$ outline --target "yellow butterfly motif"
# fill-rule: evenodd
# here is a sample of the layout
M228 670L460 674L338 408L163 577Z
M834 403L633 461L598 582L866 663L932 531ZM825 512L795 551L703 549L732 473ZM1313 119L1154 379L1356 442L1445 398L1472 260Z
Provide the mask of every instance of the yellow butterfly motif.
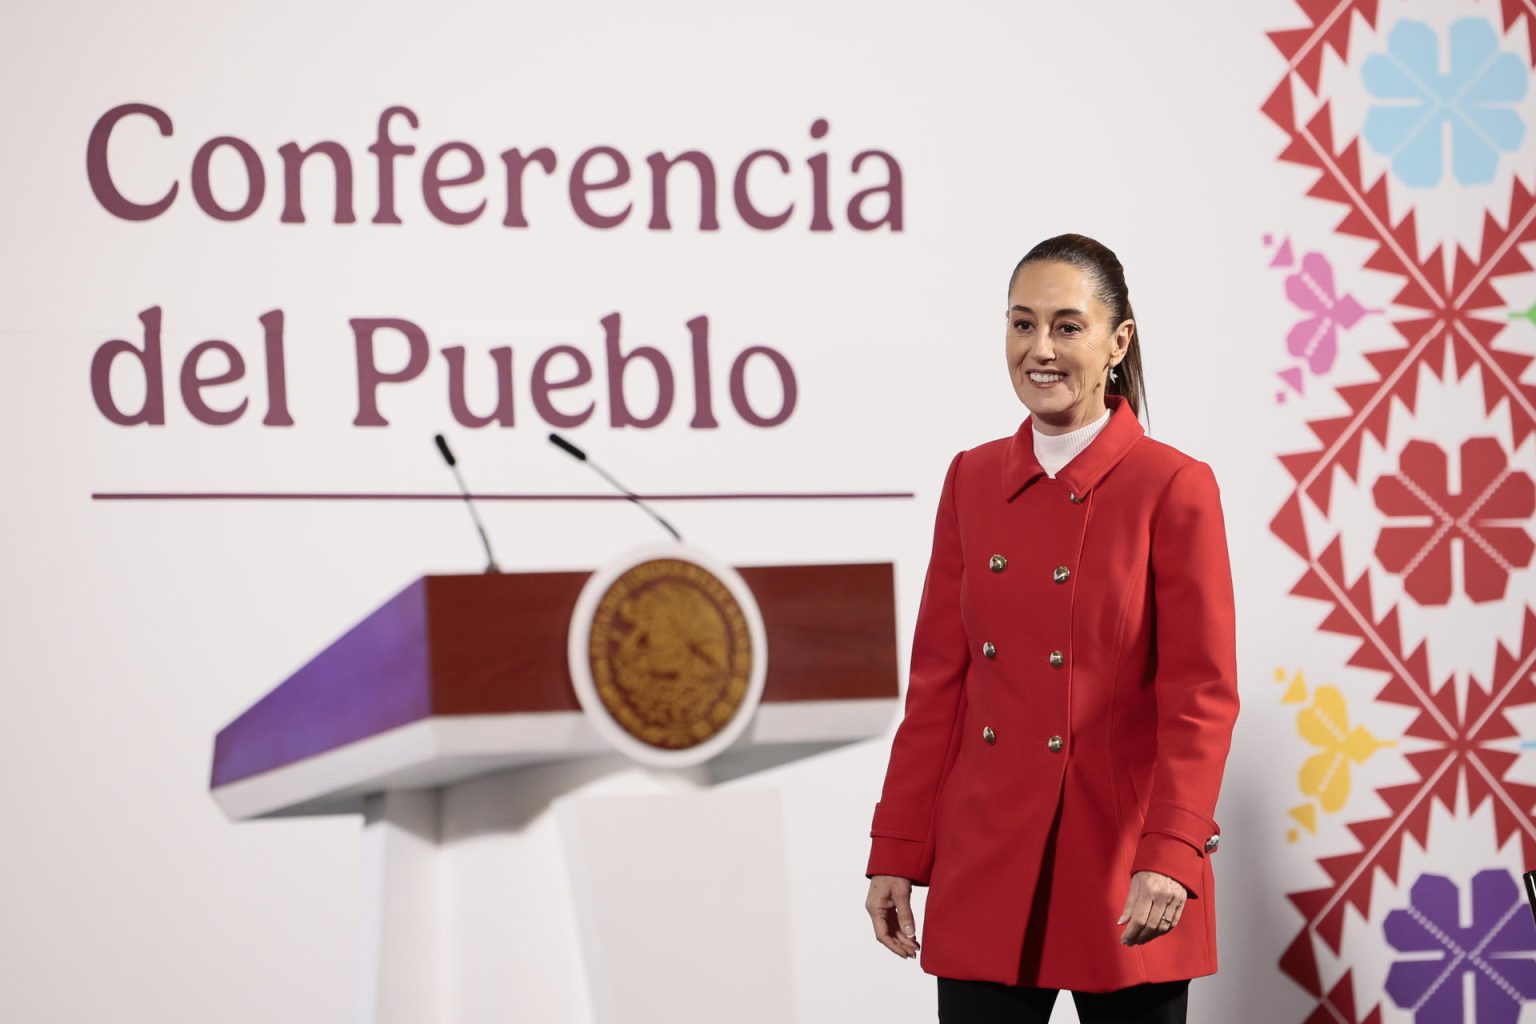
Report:
M1297 723L1298 731L1307 742L1322 750L1305 760L1299 774L1300 787L1304 794L1317 797L1324 811L1334 813L1343 807L1349 796L1351 782L1350 763L1361 764L1381 748L1395 745L1390 741L1380 741L1363 727L1350 728L1345 698L1335 686L1325 685L1315 689L1312 705L1298 712Z

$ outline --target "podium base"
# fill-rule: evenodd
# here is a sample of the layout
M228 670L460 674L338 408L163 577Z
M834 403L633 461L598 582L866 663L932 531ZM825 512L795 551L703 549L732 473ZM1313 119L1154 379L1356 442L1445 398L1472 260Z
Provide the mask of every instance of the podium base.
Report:
M365 891L357 1020L365 1024L533 1020L546 1024L639 1024L730 1020L743 1024L783 1024L795 1017L781 797L775 792L719 783L765 766L724 760L682 772L645 769L617 756L521 768L433 790L399 791L368 798L363 838ZM805 753L786 748L783 762Z

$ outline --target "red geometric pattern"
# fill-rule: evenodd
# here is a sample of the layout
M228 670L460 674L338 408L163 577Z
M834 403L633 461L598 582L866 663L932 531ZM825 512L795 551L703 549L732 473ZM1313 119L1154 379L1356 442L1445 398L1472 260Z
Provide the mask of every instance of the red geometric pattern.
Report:
M1386 570L1403 575L1407 593L1422 605L1444 605L1451 597L1451 539L1461 539L1464 553L1466 594L1476 603L1503 599L1511 570L1528 567L1535 545L1524 527L1499 520L1522 520L1536 512L1536 488L1529 473L1511 467L1498 440L1484 437L1466 440L1460 448L1463 484L1458 493L1449 492L1447 453L1431 442L1416 439L1406 445L1400 457L1398 474L1382 476L1371 490L1377 506L1386 516L1414 522L1407 525L1390 524L1382 530L1374 553Z
M1536 865L1536 788L1506 778L1518 755L1489 745L1517 736L1506 712L1536 702L1536 615L1527 605L1517 646L1499 645L1491 678L1470 680L1465 710L1458 710L1456 687L1431 676L1425 641L1405 650L1396 607L1376 619L1368 573L1347 579L1338 534L1310 543L1302 512L1304 499L1327 517L1335 471L1358 483L1364 437L1385 445L1392 402L1413 410L1421 369L1443 378L1446 353L1453 352L1459 381L1477 369L1489 413L1506 402L1516 447L1536 430L1536 387L1519 381L1533 357L1501 346L1510 304L1498 290L1499 279L1533 269L1518 246L1536 243L1536 196L1516 179L1499 214L1486 213L1478 253L1455 249L1449 273L1441 247L1421 259L1414 212L1392 222L1386 174L1367 182L1362 174L1359 137L1337 140L1332 112L1318 92L1326 53L1345 61L1355 19L1376 28L1378 0L1299 0L1307 25L1268 34L1287 62L1286 72L1261 109L1288 137L1280 158L1317 172L1307 195L1343 208L1336 232L1375 243L1364 266L1402 280L1393 302L1413 312L1392 317L1401 345L1365 354L1373 377L1335 388L1349 412L1309 422L1319 447L1280 457L1295 485L1269 526L1306 566L1292 593L1330 606L1320 629L1358 640L1348 664L1380 673L1385 681L1375 699L1418 711L1407 734L1428 743L1406 757L1418 779L1376 791L1390 812L1384 817L1350 824L1359 849L1317 861L1334 884L1288 895L1304 921L1279 963L1284 972L1318 1001L1307 1021L1362 1024L1381 1020L1380 1004L1358 1015L1350 971L1324 992L1317 959L1317 941L1339 956L1347 908L1369 917L1372 877L1379 870L1395 882L1406 837L1428 846L1431 808L1436 802L1454 812L1457 787L1464 780L1474 810L1490 803L1500 843L1518 833L1526 862ZM1410 442L1395 476L1383 477L1372 493L1388 520L1376 555L1388 571L1403 572L1409 596L1426 605L1449 599L1449 561L1441 562L1451 531L1462 531L1469 597L1483 601L1504 595L1509 568L1530 564L1530 540L1525 531L1479 521L1531 514L1531 475L1510 469L1497 442L1485 437L1463 449L1463 485L1454 497L1448 491L1443 452L1427 441ZM1531 53L1536 54L1536 0L1500 0L1505 30L1523 19ZM1483 506L1466 516L1473 498L1502 475ZM1429 526L1389 521L1409 515L1428 518ZM1442 515L1426 510L1422 497L1439 504Z

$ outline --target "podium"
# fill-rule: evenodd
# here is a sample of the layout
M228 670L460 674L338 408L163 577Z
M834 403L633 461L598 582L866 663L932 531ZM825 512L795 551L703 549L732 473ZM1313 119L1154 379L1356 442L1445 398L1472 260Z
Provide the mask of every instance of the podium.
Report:
M755 705L745 708L729 745L703 763L675 769L643 765L613 746L613 723L597 721L572 680L582 598L597 580L587 571L423 576L390 598L219 732L214 743L211 796L231 820L319 814L363 814L363 913L357 1021L376 1022L535 1020L543 1024L605 1024L728 1019L781 1024L794 1019L782 813L773 789L732 784L765 769L883 733L898 708L893 566L881 563L747 567L723 571L749 590L767 659ZM736 934L741 878L752 877L762 920L746 936Z

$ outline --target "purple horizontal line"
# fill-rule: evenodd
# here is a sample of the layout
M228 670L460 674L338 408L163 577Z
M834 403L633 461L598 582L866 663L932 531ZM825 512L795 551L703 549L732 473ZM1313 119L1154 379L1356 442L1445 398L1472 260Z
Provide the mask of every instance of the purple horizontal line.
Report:
M461 501L464 497L456 493L318 492L92 492L91 499L97 501ZM798 501L825 500L882 500L915 498L914 492L741 492L737 493L659 493L638 495L645 501L739 501L743 500ZM473 499L488 502L525 502L624 501L628 499L621 495L545 493L540 494L477 493Z

